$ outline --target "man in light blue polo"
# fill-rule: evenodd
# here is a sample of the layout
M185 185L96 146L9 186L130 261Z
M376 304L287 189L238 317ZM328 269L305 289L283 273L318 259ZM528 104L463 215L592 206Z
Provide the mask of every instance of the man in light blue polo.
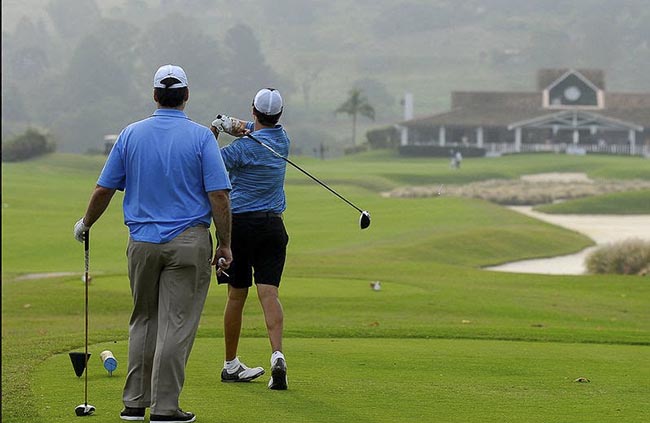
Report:
M123 394L124 408L119 416L126 421L144 421L146 408L150 408L150 422L193 422L196 416L179 408L179 396L184 383L186 363L190 354L211 280L211 265L220 262L220 267L226 270L232 261L231 240L230 182L217 144L209 129L190 120L183 111L189 97L187 77L182 68L170 64L159 68L154 77L154 99L158 107L152 116L128 126L121 132L103 168L85 214L74 226L74 237L81 242L86 233L107 208L116 190L124 190L123 213L130 235L127 252L129 277L134 306L130 321L128 371ZM214 252L209 228L212 220L216 226L217 245Z

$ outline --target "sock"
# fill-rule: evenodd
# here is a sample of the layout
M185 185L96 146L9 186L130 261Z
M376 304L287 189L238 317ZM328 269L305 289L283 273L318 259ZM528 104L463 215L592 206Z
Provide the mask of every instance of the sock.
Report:
M239 367L241 363L240 362L237 356L236 358L230 361L224 361L224 366L227 372L230 373L234 373Z
M280 351L276 351L272 353L271 360L271 366L273 366L277 360L277 359L281 358L286 360L282 352Z

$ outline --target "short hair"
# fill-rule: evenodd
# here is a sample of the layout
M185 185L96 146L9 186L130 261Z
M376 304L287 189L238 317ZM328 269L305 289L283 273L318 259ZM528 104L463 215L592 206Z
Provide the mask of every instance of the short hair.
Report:
M274 115L268 115L263 113L256 109L253 104L253 113L257 118L260 124L264 126L268 126L271 127L275 126L278 122L282 114L282 110L278 113Z
M174 108L180 106L188 97L188 87L176 88L162 88L156 87L154 90L154 95L156 100L161 106ZM180 81L172 77L162 79L161 83L167 87L180 82Z

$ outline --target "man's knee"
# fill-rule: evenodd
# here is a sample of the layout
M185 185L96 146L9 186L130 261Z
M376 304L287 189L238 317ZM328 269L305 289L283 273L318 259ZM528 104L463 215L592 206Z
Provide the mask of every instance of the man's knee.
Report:
M229 286L228 291L228 300L230 301L241 302L245 302L247 298L248 294L248 288L235 288L231 286Z
M273 285L263 284L257 284L257 288L258 296L261 301L272 300L278 298L278 287Z

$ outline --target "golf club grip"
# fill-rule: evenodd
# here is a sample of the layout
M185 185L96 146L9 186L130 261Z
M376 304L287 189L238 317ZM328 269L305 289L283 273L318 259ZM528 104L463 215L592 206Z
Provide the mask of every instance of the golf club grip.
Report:
M267 149L271 152L276 156L282 159L322 186L323 187L355 209L360 212L364 211L358 207L345 198L328 186L287 158L278 153L269 146L259 140L249 133L247 136L259 144Z
M89 229L85 232L84 237L84 248L85 252L88 252L89 250L89 237L90 231Z

